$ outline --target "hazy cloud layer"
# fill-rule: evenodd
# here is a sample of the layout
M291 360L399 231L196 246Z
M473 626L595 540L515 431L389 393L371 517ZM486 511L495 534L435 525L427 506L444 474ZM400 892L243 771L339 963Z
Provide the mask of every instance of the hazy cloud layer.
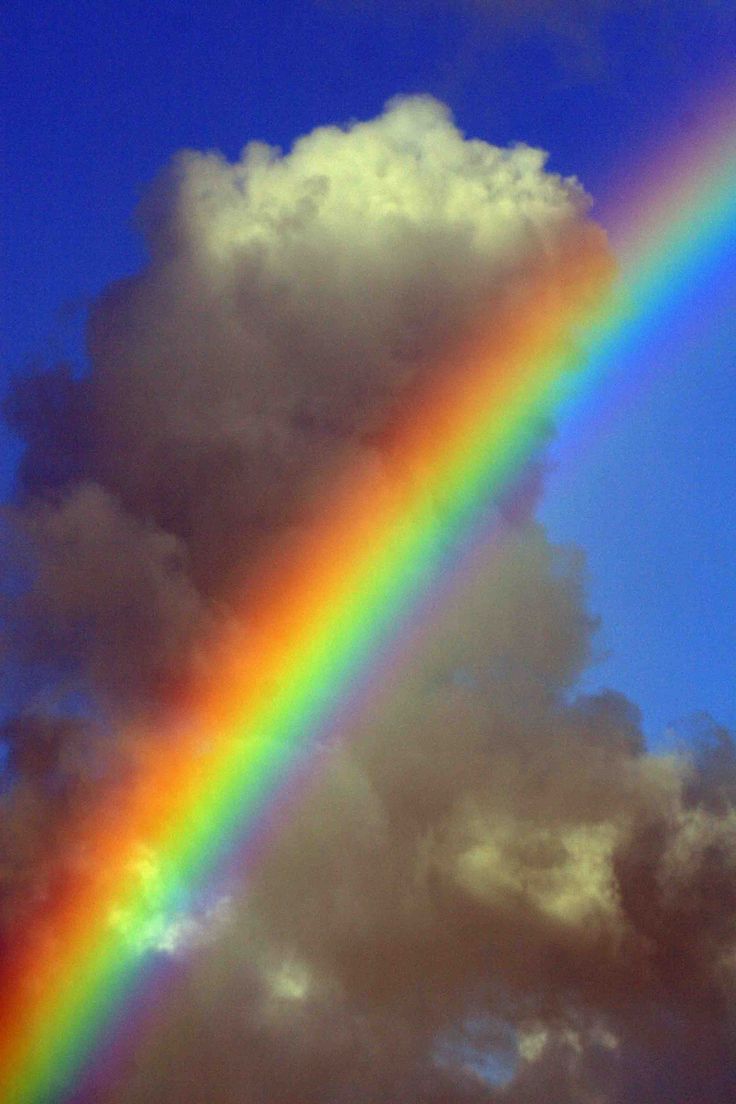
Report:
M496 33L515 36L543 36L551 43L559 63L565 72L588 78L600 77L605 64L605 47L603 37L604 20L610 12L634 6L629 2L620 0L521 0L511 3L500 0L466 0L469 6L478 10Z
M386 689L316 753L314 781L288 813L263 862L219 889L196 915L166 916L157 911L157 856L142 852L139 872L151 922L129 932L124 912L110 918L127 936L171 962L175 976L156 1011L154 1029L113 1081L89 1090L95 1104L144 1104L491 1102L498 1104L728 1104L736 1089L736 763L730 737L706 728L697 758L646 755L635 707L617 693L576 699L574 685L590 658L593 624L585 611L581 556L552 546L529 516L533 492L514 513L501 547L478 554ZM5 586L6 653L29 687L28 708L5 726L13 777L1 803L0 925L7 943L77 861L79 812L110 800L126 780L126 721L155 717L199 665L202 634L231 616L230 588L259 556L328 511L333 473L362 463L381 470L387 434L416 391L479 325L489 333L512 296L542 272L567 295L563 260L572 239L582 259L606 267L606 246L577 184L544 172L544 154L524 147L504 151L460 136L442 105L422 97L393 103L373 122L316 130L285 156L254 143L234 165L215 154L182 153L161 176L140 209L151 257L143 273L111 287L93 309L89 333L92 373L78 381L64 368L16 386L7 415L27 441L19 500L6 517L14 552Z
M471 36L465 40L458 62L468 64L469 55L482 50L484 43L505 44L534 41L548 50L559 72L575 80L595 80L603 75L607 58L604 30L606 21L611 14L652 7L658 0L406 0L398 5L390 0L316 0L327 7L379 14L384 21L400 16L412 9L420 19L428 19L456 8L465 18Z
M731 0L704 0L696 6L688 0L511 0L453 0L478 14L489 36L540 42L549 49L561 74L568 80L588 82L605 81L620 67L621 48L617 39L622 29L645 35L661 44L661 50L675 57L684 71L688 63L688 43L696 22L711 29L715 34L733 24L735 12ZM430 6L436 1L426 0Z
M460 18L462 28L457 53L439 80L460 96L470 77L488 80L487 66L492 59L493 66L504 65L504 51L514 58L514 65L507 64L504 73L505 82L525 79L525 67L518 68L517 48L528 49L546 72L535 72L534 95L547 96L551 85L605 84L615 78L616 94L627 96L625 86L629 79L631 59L639 57L638 50L643 44L650 65L660 56L668 56L684 75L690 70L693 32L707 28L714 37L732 32L736 10L731 0L702 0L697 5L690 0L404 0L397 4L395 0L314 0L329 9L376 18L385 27L404 20L408 14L427 23L454 10ZM644 39L632 50L632 40ZM632 87L627 94L634 98L636 90ZM652 43L657 45L656 55L650 49ZM462 72L465 82L457 79Z

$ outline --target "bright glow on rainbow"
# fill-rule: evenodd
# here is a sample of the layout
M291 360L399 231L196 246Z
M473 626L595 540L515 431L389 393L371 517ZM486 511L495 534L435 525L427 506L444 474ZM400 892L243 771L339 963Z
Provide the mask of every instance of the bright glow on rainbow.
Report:
M213 867L254 832L338 707L415 606L447 572L447 548L467 534L486 505L503 490L539 442L540 424L553 416L572 417L624 351L641 344L717 260L736 223L734 127L730 125L697 152L698 160L641 224L633 220L635 249L626 255L624 308L620 292L606 292L608 273L572 254L567 260L564 295L541 279L494 324L494 335L468 345L436 387L413 408L411 422L398 432L390 451L390 479L367 472L349 474L335 490L326 524L303 538L278 567L278 588L265 571L243 610L247 627L211 645L217 679L190 702L186 733L162 748L141 751L139 771L122 804L101 824L79 828L91 840L77 884L61 894L4 971L0 1031L0 1099L25 1104L64 1100L147 962L128 935L150 924L150 896L142 891L141 862L152 855L157 871L157 905L175 915L182 890L202 884ZM580 341L585 349L585 368L580 365Z

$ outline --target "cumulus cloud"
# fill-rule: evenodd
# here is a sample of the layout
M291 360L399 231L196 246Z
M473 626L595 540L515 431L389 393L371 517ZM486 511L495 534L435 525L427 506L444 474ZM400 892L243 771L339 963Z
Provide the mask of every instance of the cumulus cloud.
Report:
M685 1100L727 1104L734 1090L736 954L736 769L729 735L710 734L696 757L647 755L635 707L618 694L576 697L595 626L585 610L582 557L552 545L532 519L538 464L499 544L476 555L385 686L316 751L317 770L257 867L243 869L196 913L161 914L156 855L143 850L137 870L151 917L130 938L174 964L147 1038L88 1094L96 1104L380 1101L612 1104ZM477 332L490 333L541 275L559 297L570 296L569 252L604 272L611 266L603 233L587 219L588 200L577 183L545 172L545 154L521 145L507 150L463 138L440 103L420 97L394 101L373 121L315 130L285 155L255 142L234 165L215 153L184 152L158 178L138 212L151 257L142 273L112 286L93 307L89 329L91 372L79 379L63 367L16 385L6 415L26 441L18 500L6 514L19 570L8 569L4 595L7 657L28 681L29 701L5 729L11 777L0 797L3 852L0 923L9 942L79 858L79 812L111 801L132 770L127 744L130 722L145 717L153 740L168 705L208 659L200 641L233 616L233 587L247 612L248 573L266 554L273 563L299 527L329 523L329 493L337 473L361 467L385 476L392 427L412 410L415 397ZM129 918L123 910L109 920L126 934Z
M200 617L269 535L303 521L334 468L377 457L380 440L406 393L481 319L488 328L503 296L557 258L575 226L589 255L604 254L603 236L583 219L588 200L576 184L544 172L545 154L522 146L507 151L461 137L443 106L428 97L394 102L379 119L348 128L325 127L300 140L288 156L253 142L234 165L216 154L183 153L165 170L138 212L152 257L142 274L110 287L93 309L88 333L93 372L79 381L63 368L20 384L8 403L8 417L28 443L22 469L24 529L39 554L39 577L30 602L54 624L59 610L68 625L95 625L89 658L81 641L79 655L109 693L131 662L140 670L134 681L154 680L182 633Z

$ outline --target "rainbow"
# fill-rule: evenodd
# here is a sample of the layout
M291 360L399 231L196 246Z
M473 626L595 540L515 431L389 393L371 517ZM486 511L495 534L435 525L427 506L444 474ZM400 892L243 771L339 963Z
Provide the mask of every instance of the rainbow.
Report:
M425 395L413 398L411 423L397 427L387 448L387 474L368 470L345 473L332 490L329 517L298 538L277 564L250 577L241 627L211 642L210 655L217 675L188 695L185 730L164 746L141 739L134 781L113 811L95 810L95 823L78 826L85 845L75 883L64 888L4 965L0 1022L0 1099L17 1104L48 1104L69 1098L88 1064L104 1046L150 960L128 935L150 924L150 898L141 890L141 862L152 855L157 874L157 904L176 916L183 894L207 883L237 847L256 835L271 809L307 761L311 748L419 603L434 592L453 565L453 553L534 452L551 417L574 422L614 370L620 353L644 343L652 327L661 327L695 281L704 281L733 239L736 220L734 127L731 115L727 125L715 127L697 149L697 163L681 162L676 186L640 208L644 215L629 221L623 279L612 287L609 267L576 236L570 240L561 278L539 279L495 318L493 335L478 333L458 352ZM124 914L125 925L110 922Z

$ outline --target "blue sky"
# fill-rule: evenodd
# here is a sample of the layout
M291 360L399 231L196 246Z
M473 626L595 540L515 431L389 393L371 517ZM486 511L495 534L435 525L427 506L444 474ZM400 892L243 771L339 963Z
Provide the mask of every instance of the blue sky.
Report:
M66 358L83 368L85 306L110 281L140 266L143 251L131 215L148 181L180 147L215 148L232 157L253 137L284 146L318 124L374 116L393 94L426 91L448 102L465 132L500 145L519 139L549 150L552 168L577 175L605 211L628 168L639 170L641 149L663 132L686 137L698 124L692 97L721 76L736 54L736 5L730 3L655 2L580 5L523 0L502 21L492 0L391 4L334 0L153 4L10 2L5 13L3 225L5 276L2 360L3 386L10 373ZM611 684L641 705L649 738L659 741L669 724L706 709L720 722L736 726L733 545L736 473L731 427L736 424L734 295L736 270L718 272L718 286L700 290L697 333L688 317L645 355L651 364L622 366L639 380L634 395L608 418L574 463L565 460L550 478L541 514L556 538L579 542L588 555L590 607L603 623L597 640L604 658L587 676L590 687ZM17 448L9 439L0 453L3 495L9 494Z

